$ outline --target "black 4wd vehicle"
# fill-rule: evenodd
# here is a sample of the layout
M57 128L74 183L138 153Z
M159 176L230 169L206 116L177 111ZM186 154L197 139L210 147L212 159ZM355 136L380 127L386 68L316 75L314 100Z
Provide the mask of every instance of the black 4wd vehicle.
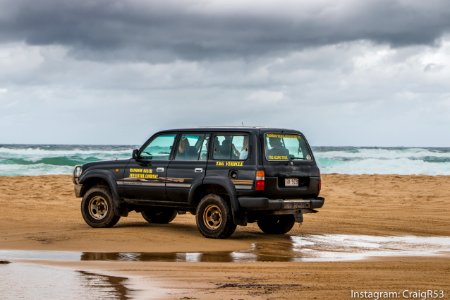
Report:
M82 215L87 224L93 227L113 227L122 216L127 216L129 211L141 212L145 220L152 223L169 223L180 213L190 212L195 215L199 231L207 238L226 238L232 235L238 225L256 222L263 232L271 234L283 234L289 231L296 222L302 222L304 213L314 212L324 204L324 198L318 197L321 186L320 172L317 166L310 148L303 134L295 130L239 127L240 128L206 128L169 130L156 133L138 150L134 150L131 159L91 163L75 167L74 174L75 192L77 197L83 197L81 204Z

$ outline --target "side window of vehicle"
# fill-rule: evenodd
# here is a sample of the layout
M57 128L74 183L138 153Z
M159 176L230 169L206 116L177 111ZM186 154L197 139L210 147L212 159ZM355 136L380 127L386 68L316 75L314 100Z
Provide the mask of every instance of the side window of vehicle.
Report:
M171 151L175 140L176 134L161 134L152 140L143 150L140 154L141 159L160 160L169 160Z
M208 137L206 134L183 134L180 139L175 153L175 160L203 160L203 161L207 159Z
M248 135L236 134L230 134L228 135L215 135L213 142L213 159L239 160L245 160L248 158L249 144L249 139Z

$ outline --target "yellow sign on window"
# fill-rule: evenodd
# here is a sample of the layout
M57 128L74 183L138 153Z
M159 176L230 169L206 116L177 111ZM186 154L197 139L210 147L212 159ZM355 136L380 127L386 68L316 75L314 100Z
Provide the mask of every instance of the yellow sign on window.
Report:
M265 137L270 138L294 138L296 139L300 137L299 135L291 134L279 134L273 133L269 133L265 135L267 136Z

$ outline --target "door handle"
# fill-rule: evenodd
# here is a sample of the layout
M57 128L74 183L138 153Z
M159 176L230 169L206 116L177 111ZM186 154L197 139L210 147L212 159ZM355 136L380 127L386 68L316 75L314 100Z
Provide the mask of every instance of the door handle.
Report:
M158 167L157 169L156 167L156 172L160 173L163 172L164 172L164 168L162 167Z
M196 173L202 173L203 172L203 168L195 168L194 171Z

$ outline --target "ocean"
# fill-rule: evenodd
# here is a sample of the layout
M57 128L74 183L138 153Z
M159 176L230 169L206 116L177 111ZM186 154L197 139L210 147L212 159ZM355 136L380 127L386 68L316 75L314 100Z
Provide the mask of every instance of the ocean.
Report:
M357 174L389 174L412 175L418 174L427 175L450 175L450 148L410 147L313 147L314 154L322 173ZM18 145L0 144L0 176L37 175L60 174L71 174L75 165L104 160L125 159L131 157L131 151L139 146L127 145Z

